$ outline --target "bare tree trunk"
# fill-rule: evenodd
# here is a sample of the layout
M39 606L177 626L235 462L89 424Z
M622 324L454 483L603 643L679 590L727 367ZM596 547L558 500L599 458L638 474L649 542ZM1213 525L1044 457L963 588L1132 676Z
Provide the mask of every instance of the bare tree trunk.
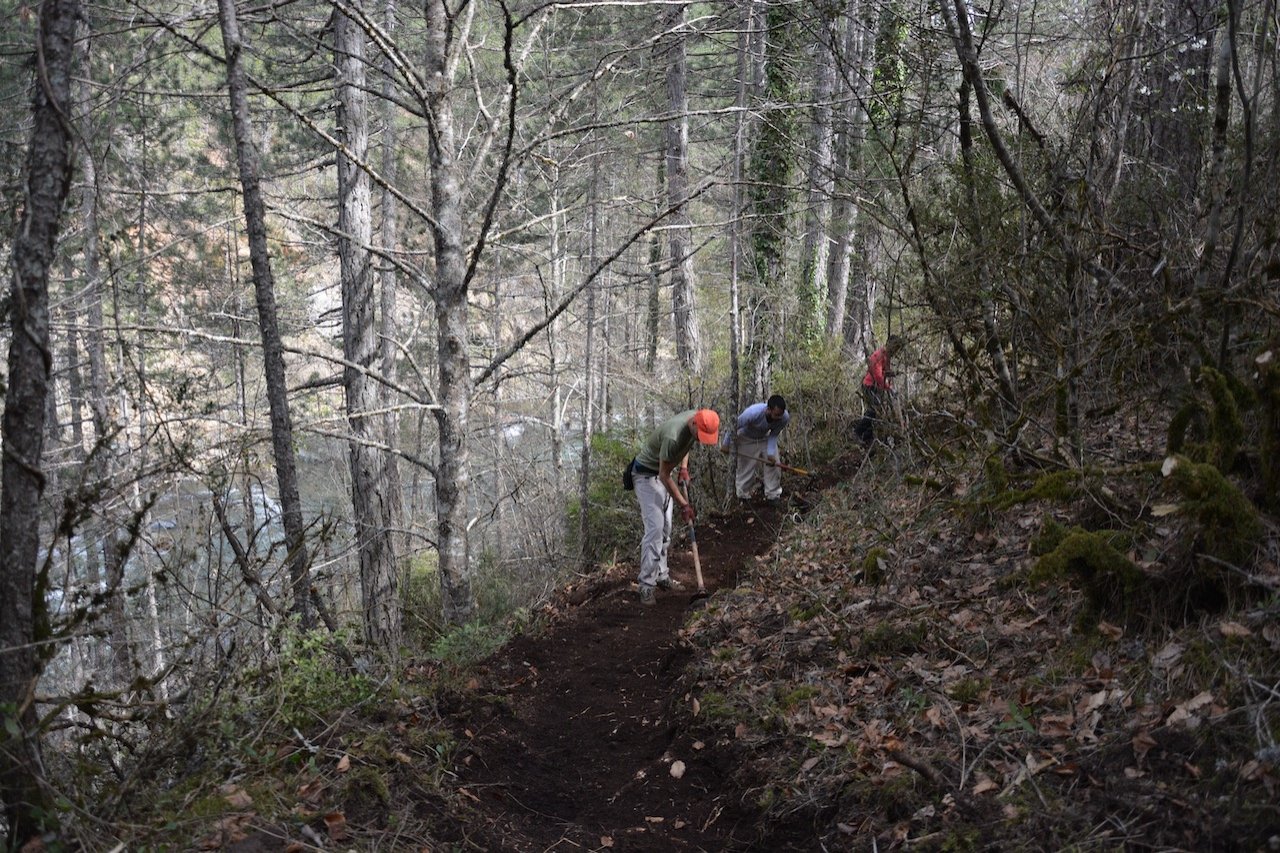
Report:
M659 43L659 59L665 63L668 100L671 115L664 127L668 203L674 210L669 236L672 271L672 298L677 357L688 372L698 371L702 361L702 344L695 304L690 215L687 208L688 192L688 112L686 43L684 29L685 5L679 4L665 8L659 21L664 41Z
M1221 233L1222 217L1226 195L1226 183L1227 133L1230 121L1231 95L1232 86L1231 69L1234 39L1221 31L1218 35L1218 50L1215 65L1215 105L1209 174L1206 182L1208 199L1204 206L1208 211L1202 237L1204 246L1195 278L1195 292L1204 294Z
M426 0L427 47L424 64L428 79L436 81L428 97L430 133L429 152L436 269L435 298L439 375L439 409L435 410L439 439L439 463L437 475L437 531L444 620L452 625L470 622L474 609L467 526L469 487L468 432L471 386L468 340L468 314L466 266L462 241L461 191L458 183L452 106L448 90L451 73L447 53L450 36L456 36L451 15L442 0Z
M823 304L828 293L829 256L831 245L828 235L832 216L835 168L833 114L832 100L836 89L841 17L837 3L822 2L816 10L819 36L814 46L815 75L813 112L807 181L808 202L805 215L800 279L802 320L805 328L817 332L823 325Z
M648 285L648 294L645 331L645 372L652 386L656 388L656 380L658 341L661 322L661 274L661 247L658 237L655 232L650 238L647 279ZM647 423L651 426L655 424L657 419L655 395L648 395L647 404ZM663 169L659 160L659 187L662 183L661 173Z
M730 338L729 342L731 418L743 409L742 377L743 325L741 267L743 247L743 217L745 210L744 175L749 149L747 142L748 119L747 108L750 89L749 78L753 65L751 57L753 23L755 23L754 0L744 0L736 50L737 70L733 156L732 193L728 240L730 279ZM733 452L727 461L728 475L725 480L725 500L732 497L740 458Z
M98 222L98 196L96 164L91 150L86 150L81 160L83 189L80 199L80 213L84 235L83 248L83 273L85 285L85 316L84 345L89 369L87 397L93 429L89 461L93 478L103 485L111 481L112 458L109 445L109 429L103 309L103 284L101 274ZM127 679L127 629L120 595L108 595L106 606L109 640L105 649L99 644L91 645L90 658L96 665L105 659L103 652L109 649L114 653L111 658L112 677L119 684ZM84 535L86 542L86 579L96 595L104 591L103 583L110 585L110 572L103 572L104 562L110 563L109 553L115 550L114 537L107 532L106 524L100 517L88 521ZM82 137L89 138L88 125L93 108L88 80L76 85L77 115ZM86 25L80 28L79 61L89 74L92 42Z
M32 107L34 121L27 162L25 203L14 239L9 315L12 330L3 418L3 459L0 463L0 707L4 708L4 731L0 735L0 791L10 850L18 848L52 816L42 777L41 752L34 693L46 651L33 642L46 634L46 614L36 566L39 550L40 504L46 481L41 466L52 358L48 308L48 281L61 214L70 189L72 171L71 78L78 0L47 0L41 5Z
M368 374L381 354L375 330L376 298L370 248L372 240L371 184L365 165L368 153L368 119L365 64L366 44L364 32L346 13L335 14L335 67L337 71L340 134L346 146L337 153L339 205L338 221L343 314L344 384L349 430L348 451L352 482L352 504L360 571L365 637L372 647L395 656L401 639L401 619L392 531L392 514L386 492L385 453L376 447L383 419L369 413L377 411L380 394Z
M992 363L999 390L1000 410L1006 427L1015 419L1018 406L1018 395L1014 375L1004 353L1004 342L996 322L996 308L989 294L992 288L990 267L977 191L977 177L974 163L972 121L969 105L970 84L967 79L961 82L959 98L960 143L970 217L971 240L977 257L979 300L984 328L985 346Z
M398 249L399 208L391 188L398 178L397 147L398 136L396 124L397 108L391 96L393 90L391 61L383 57L383 77L381 170L387 184L382 187L380 242L385 253L392 254ZM380 369L389 384L398 380L397 351L400 331L398 321L399 275L394 264L384 257L380 267ZM404 530L403 485L397 456L388 450L383 456L385 491L386 522L391 531L390 543L394 568L398 575L408 545ZM400 415L394 406L390 384L379 385L378 403L384 411L382 428L386 447L400 447ZM396 21L396 0L385 0L384 28L389 35L394 32Z
M826 335L830 339L842 338L849 311L849 288L858 216L854 179L860 170L866 115L864 105L874 59L874 50L869 35L872 29L859 5L848 10L845 25L842 69L850 69L843 80L839 128L834 145L835 197L831 219L831 247L827 277ZM861 357L862 345L851 347Z
M582 444L579 477L579 565L585 569L587 560L587 542L589 534L589 495L592 429L592 395L591 391L596 318L596 287L593 283L588 285L585 316L586 332L583 372L585 378L582 415ZM588 191L589 231L588 268L594 270L597 266L599 199L599 156L592 156Z
M292 590L292 611L298 615L302 627L309 630L314 624L309 581L309 560L298 487L291 415L289 411L281 335L279 331L273 277L267 243L265 204L261 194L259 156L252 138L246 76L241 63L242 47L234 0L219 0L219 15L227 66L228 90L235 140L259 321L271 424L272 442Z

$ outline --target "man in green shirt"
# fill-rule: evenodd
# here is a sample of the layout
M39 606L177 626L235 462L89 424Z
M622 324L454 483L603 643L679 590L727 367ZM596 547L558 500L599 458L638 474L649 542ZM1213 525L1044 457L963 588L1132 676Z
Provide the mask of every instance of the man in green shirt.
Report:
M672 527L672 501L680 508L682 518L687 522L693 522L696 513L686 493L689 481L688 454L696 443L715 446L718 440L719 417L713 409L685 410L669 418L654 431L636 455L632 471L644 529L641 547L639 574L640 602L648 606L655 603L655 588L671 589L676 587L670 576L667 559Z

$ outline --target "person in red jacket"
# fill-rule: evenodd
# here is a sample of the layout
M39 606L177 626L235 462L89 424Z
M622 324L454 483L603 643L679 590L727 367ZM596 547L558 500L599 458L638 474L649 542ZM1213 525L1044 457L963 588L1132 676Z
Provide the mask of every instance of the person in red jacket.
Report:
M869 360L867 372L863 379L862 390L865 402L865 410L863 416L854 426L854 431L864 446L869 446L874 439L874 425L891 406L892 384L890 380L893 375L891 360L905 345L904 339L892 334L886 341L885 345L874 351Z

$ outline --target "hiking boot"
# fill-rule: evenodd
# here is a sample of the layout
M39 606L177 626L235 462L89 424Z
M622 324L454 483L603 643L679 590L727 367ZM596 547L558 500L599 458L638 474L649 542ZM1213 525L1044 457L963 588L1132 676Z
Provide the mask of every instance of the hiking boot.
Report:
M655 588L652 586L641 585L639 591L639 600L642 605L649 606L656 604Z
M656 587L665 591L678 591L683 589L683 585L680 581L667 577L658 579Z

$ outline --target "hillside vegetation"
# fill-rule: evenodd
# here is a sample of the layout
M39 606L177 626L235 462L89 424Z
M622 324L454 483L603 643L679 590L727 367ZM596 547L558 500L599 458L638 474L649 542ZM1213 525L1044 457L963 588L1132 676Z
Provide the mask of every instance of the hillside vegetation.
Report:
M937 434L866 458L854 478L829 490L740 584L690 621L683 634L698 652L687 679L686 725L738 757L732 783L762 808L780 838L809 835L829 849L893 849L1266 849L1279 841L1276 651L1280 649L1280 574L1274 518L1260 517L1235 480L1181 457L1162 466L1163 435L1131 417L1116 417L1093 426L1111 445L1108 465L1073 473L975 462L979 449Z
M1276 843L1279 750L1275 743L1280 574L1274 518L1259 509L1255 419L1247 410L1230 476L1212 465L1213 441L1184 443L1184 455L1164 456L1168 436L1152 418L1123 413L1093 423L1090 440L1107 445L1106 464L1076 471L1046 465L1045 457L1001 455L953 417L918 415L888 444L839 451L816 467L814 482L795 479L789 504L771 527L736 502L715 513L702 550L715 594L704 602L671 601L670 623L646 625L630 591L631 561L601 565L556 595L498 652L499 635L474 633L408 661L400 676L348 697L316 670L281 677L313 693L277 695L274 718L259 719L248 749L245 718L220 728L232 753L195 752L212 775L171 778L160 811L134 808L132 820L158 827L201 802L213 815L141 835L162 848L184 833L213 849L276 849L273 839L357 849L830 849L1265 849ZM633 690L652 694L646 741L617 740ZM574 778L615 772L628 781L616 790L575 787ZM616 682L602 681L614 657L634 655ZM615 805L622 792L642 804L635 818ZM661 662L663 675L651 683L643 670ZM666 778L677 755L684 779Z

